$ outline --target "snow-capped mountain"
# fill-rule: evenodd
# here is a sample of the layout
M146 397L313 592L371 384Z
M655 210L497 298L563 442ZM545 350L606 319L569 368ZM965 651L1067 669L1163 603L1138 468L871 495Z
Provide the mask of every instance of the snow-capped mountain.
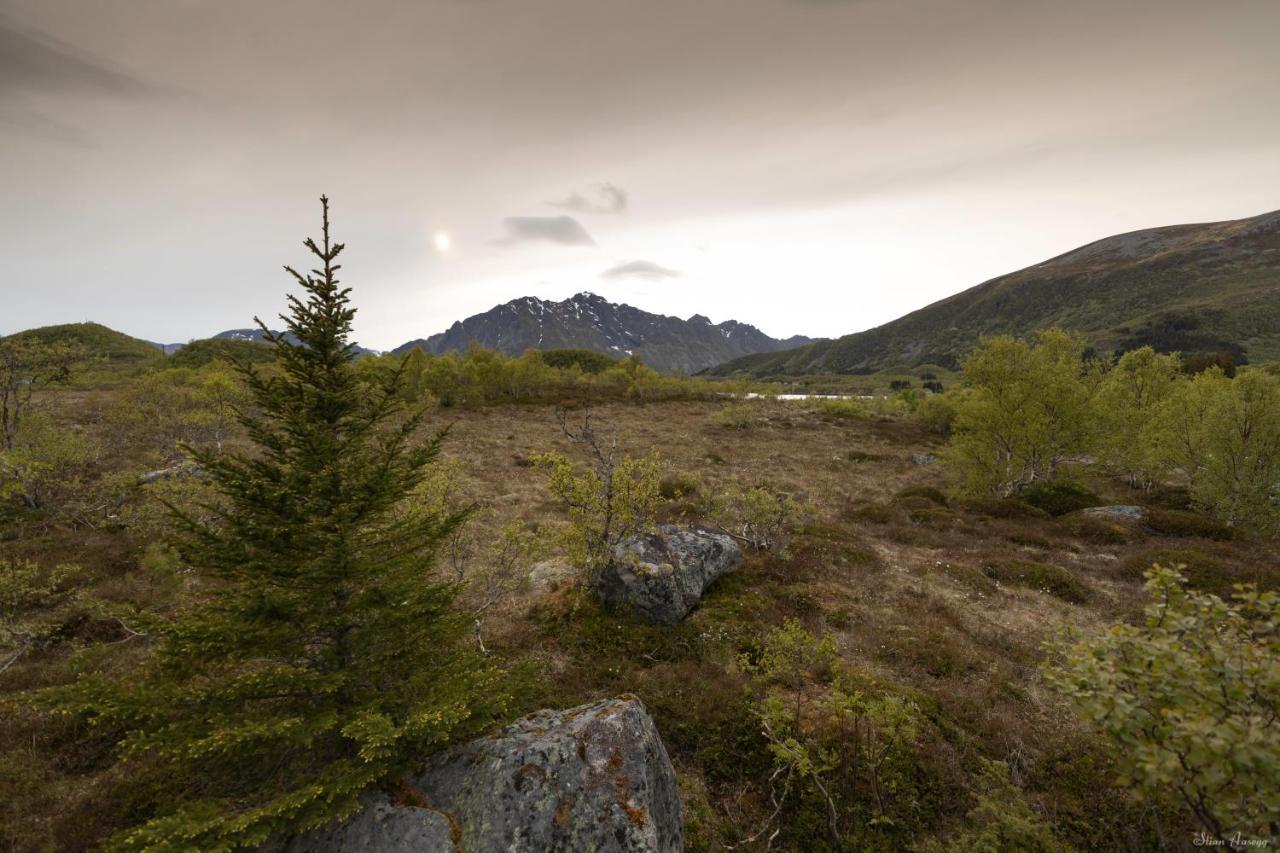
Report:
M598 295L585 291L558 303L525 296L453 324L447 331L409 342L393 351L401 355L416 347L433 354L464 350L471 341L513 356L532 348L544 350L567 348L587 349L618 357L634 354L653 369L669 373L693 373L743 355L778 350L807 344L813 340L799 335L785 340L773 339L754 327L732 320L716 324L700 314L686 319L650 313L628 305L612 303Z

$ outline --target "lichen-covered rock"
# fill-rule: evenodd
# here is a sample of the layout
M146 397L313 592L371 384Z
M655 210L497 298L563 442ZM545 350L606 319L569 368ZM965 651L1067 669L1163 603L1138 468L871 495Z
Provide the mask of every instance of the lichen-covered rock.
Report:
M738 568L742 560L742 551L731 537L723 533L696 526L661 525L653 532L635 536L617 546L612 562L601 572L595 583L595 591L604 604L629 608L637 617L659 624L674 624L684 619L698 603L705 589L717 578Z
M386 851L390 853L408 853L412 851L454 851L449 818L439 811L412 806L395 806L384 797L376 797L352 818L338 826L306 833L294 838L285 853L354 853L358 851Z
M913 452L909 454L909 459L914 465L925 466L933 464L938 458L936 454L925 452Z
M435 757L415 783L433 806L450 814L461 828L460 847L465 851L680 851L683 847L681 810L674 770L653 721L638 698L626 696L564 711L542 711L522 719L492 737L480 739Z
M637 697L624 696L563 711L542 711L521 719L499 732L435 755L408 786L422 806L397 806L380 797L340 827L306 834L292 841L286 853L435 853L439 851L538 853L545 851L598 851L602 853L665 853L683 850L682 817L674 769L649 714Z
M1087 508L1081 511L1083 515L1097 517L1101 517L1116 521L1127 522L1141 522L1147 513L1144 507L1135 505L1108 505Z

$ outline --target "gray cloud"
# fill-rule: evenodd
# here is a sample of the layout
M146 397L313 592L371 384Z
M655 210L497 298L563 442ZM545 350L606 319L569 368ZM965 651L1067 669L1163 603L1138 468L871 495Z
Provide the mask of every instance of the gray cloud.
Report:
M627 212L629 201L627 192L622 188L613 184L606 183L597 186L589 197L575 190L568 198L555 202L549 202L551 206L580 213L597 214L619 214Z
M547 217L508 217L502 221L507 232L506 236L495 242L501 245L509 245L528 242L550 242L566 245L595 245L595 241L577 220L567 215Z
M129 74L111 68L100 60L62 41L31 31L20 30L0 20L0 95L24 92L47 93L136 95L149 91L149 87Z
M645 260L637 260L619 264L601 273L601 277L610 279L623 278L640 278L652 281L658 281L671 278L676 278L682 275L679 271L667 268L653 262Z

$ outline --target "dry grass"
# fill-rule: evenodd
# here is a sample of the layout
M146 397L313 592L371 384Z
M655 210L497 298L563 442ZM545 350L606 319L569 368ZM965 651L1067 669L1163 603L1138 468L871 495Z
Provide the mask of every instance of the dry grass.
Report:
M711 847L746 834L768 811L761 785L769 765L734 661L787 616L834 635L846 664L867 678L913 696L930 721L922 741L920 831L945 832L973 803L963 775L979 755L1017 763L1029 794L1079 844L1100 833L1124 808L1111 802L1109 816L1089 817L1110 778L1079 731L1044 694L1038 670L1045 642L1065 627L1088 631L1139 613L1142 601L1138 563L1150 554L1195 551L1201 572L1225 565L1231 578L1280 579L1280 562L1266 543L1198 537L1190 525L1164 525L1175 537L1134 529L1119 531L1008 506L951 499L943 466L911 464L910 453L938 450L937 439L908 419L833 416L805 403L760 401L748 403L689 402L598 404L592 416L599 432L616 431L621 452L659 452L668 476L666 518L692 518L706 498L763 482L816 508L816 516L794 536L786 554L750 555L739 573L717 583L687 622L670 630L643 625L601 611L571 588L530 584L485 621L488 645L517 669L531 667L539 676L518 698L522 707L583 702L621 692L635 692L650 706L681 774L695 847ZM444 453L462 463L463 497L491 509L479 519L481 541L513 518L540 526L559 524L564 514L527 460L551 449L585 462L583 450L566 439L550 405L436 411L429 428L450 427ZM93 830L73 831L66 822L115 796L110 773L62 766L68 736L25 720L0 748L25 750L9 767L30 775L35 794L9 804L3 821L29 827L5 839L15 849L38 849L41 838L75 850L92 841ZM92 567L100 595L147 604L159 593L135 572L142 545L124 534L64 530L5 546L7 553ZM64 653L54 649L18 664L0 678L0 692L65 679ZM751 407L749 427L726 429L719 413L726 405ZM22 790L21 780L5 779L8 791Z

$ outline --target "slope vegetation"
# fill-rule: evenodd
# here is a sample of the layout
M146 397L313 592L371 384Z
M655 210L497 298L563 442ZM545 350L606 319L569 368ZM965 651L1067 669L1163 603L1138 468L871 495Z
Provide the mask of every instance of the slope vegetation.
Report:
M1130 349L1149 344L1163 351L1231 353L1237 362L1280 359L1280 211L1242 220L1155 228L1106 238L1028 268L989 281L873 329L787 351L750 356L721 365L712 372L722 375L745 373L758 376L813 373L863 373L930 362L953 368L982 335L1006 333L1019 335L1055 325L1083 333L1099 352Z

